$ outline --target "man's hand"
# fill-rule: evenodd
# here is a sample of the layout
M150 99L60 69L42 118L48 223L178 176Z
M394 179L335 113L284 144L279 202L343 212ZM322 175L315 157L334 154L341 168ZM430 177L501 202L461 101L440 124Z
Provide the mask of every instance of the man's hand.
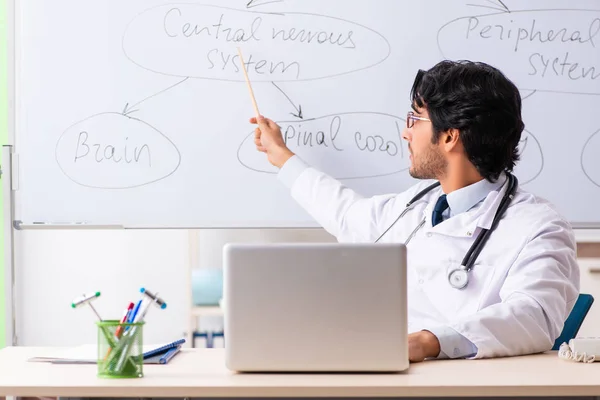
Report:
M430 358L437 357L440 352L440 344L438 339L433 333L424 330L424 331L415 332L408 335L409 361L412 362L421 362L425 360L425 358Z
M288 159L294 155L287 147L284 140L279 126L272 120L259 116L258 119L254 117L250 119L250 123L254 124L258 124L258 126L255 130L254 140L257 150L267 154L268 160L271 164L279 168L283 166Z

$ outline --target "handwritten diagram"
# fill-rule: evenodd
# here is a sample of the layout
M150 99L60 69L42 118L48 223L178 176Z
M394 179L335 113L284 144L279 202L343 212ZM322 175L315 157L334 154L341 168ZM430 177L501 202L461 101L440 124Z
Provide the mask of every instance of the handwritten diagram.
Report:
M246 10L195 4L169 4L151 8L142 12L126 26L122 42L124 56L139 67L157 74L182 78L180 82L152 96L156 96L190 79L204 79L228 82L244 82L236 45L243 45L246 53L244 64L255 82L269 82L287 98L294 108L296 121L283 121L286 140L297 152L316 165L323 164L322 154L329 152L332 157L323 167L341 177L353 178L379 176L402 171L404 166L398 162L405 154L399 130L406 123L398 117L376 113L344 113L305 120L300 105L296 106L275 82L298 82L330 78L367 69L384 62L390 54L391 48L385 37L368 27L336 17L316 14L288 12L284 14L252 11L256 7L270 3L249 2ZM136 108L143 100L119 112L99 113L73 125L62 135L56 147L56 159L62 171L76 184L97 188L132 188L159 181L173 174L181 164L181 154L173 142L149 123L135 118ZM264 159L260 159L251 142L243 141L237 156L242 165L257 172L272 172ZM350 168L339 166L334 152L344 152L351 157L361 157L365 162ZM152 43L152 51L148 51L144 43Z
M600 153L600 129L592 134L590 138L585 143L581 158L581 166L586 176L592 183L598 187L600 187L600 169L592 163L597 160Z
M206 80L229 84L243 84L244 80L236 46L244 46L244 65L255 83L262 84L285 97L290 105L289 119L278 120L288 146L309 163L339 179L361 179L405 173L409 167L407 144L400 136L406 120L398 116L379 112L343 109L328 115L309 114L286 94L289 87L311 81L325 80L366 71L387 62L394 49L384 35L371 27L331 15L295 12L268 12L266 6L283 0L240 2L241 9L191 3L159 5L140 12L123 30L122 51L126 60L146 71L174 79L174 84L121 110L97 110L88 117L67 127L56 144L55 158L62 172L76 184L91 188L126 189L152 184L175 174L186 157L167 128L160 131L136 114L145 101L195 80ZM486 0L480 4L467 4L475 14L454 19L440 26L436 36L440 57L454 59L477 59L497 66L518 82L524 99L549 93L561 93L584 96L600 95L600 58L590 60L586 55L600 45L600 10L510 10L503 1ZM525 130L519 144L521 160L515 171L522 185L534 181L544 170L544 134ZM256 152L252 139L252 133L248 131L232 149L240 165L248 171L271 174L276 173L261 153ZM592 155L600 151L600 135L596 132L587 140L581 156L581 165L588 179L600 187L600 176L591 166ZM497 50L492 53L485 50L491 47Z
M164 75L243 82L240 60L235 47L240 44L248 54L243 62L255 82L265 81L270 82L303 81L327 78L367 69L385 61L390 53L390 46L386 39L374 30L353 22L325 15L288 12L281 14L232 9L214 6L189 4L159 6L145 11L132 21L126 29L123 40L123 49L127 58L140 67ZM154 50L149 52L146 47L139 44L151 42ZM368 46L369 52L360 51Z
M524 130L519 143L519 153L521 157L521 161L516 166L514 172L519 178L520 185L524 185L536 179L542 172L544 165L544 158L541 146L539 141L532 133L527 130Z
M326 171L336 179L349 179L368 178L389 175L404 171L409 168L406 146L401 139L401 131L406 121L392 115L377 113L356 112L336 114L312 119L279 122L286 144L293 151L302 155L309 164ZM251 131L238 150L238 159L246 167L257 172L276 173L275 169L265 164L263 154L256 152L253 140L254 135ZM360 159L362 163L348 163L340 164L336 155L343 152L346 159Z
M120 189L137 187L164 179L176 171L181 161L181 155L176 146L163 134L145 122L130 116L126 112L122 113L107 112L95 115L73 125L63 133L57 144L56 154L71 154L72 158L67 162L56 160L64 173L73 181L83 186L98 188ZM92 168L100 165L102 170ZM83 164L87 168L80 168Z
M451 21L438 31L438 44L443 56L455 59L463 57L474 59L487 47L492 46L499 52L493 57L501 69L507 72L517 80L530 82L531 88L541 92L563 92L581 94L600 94L600 69L598 65L585 63L586 56L600 41L600 10L513 10L493 14L465 17Z

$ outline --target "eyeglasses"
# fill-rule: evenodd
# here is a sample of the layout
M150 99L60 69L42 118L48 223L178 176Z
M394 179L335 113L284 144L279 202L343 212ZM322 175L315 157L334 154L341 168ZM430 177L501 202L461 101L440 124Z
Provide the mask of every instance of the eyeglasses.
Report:
M415 116L413 111L409 111L407 114L406 122L407 124L407 128L411 128L414 126L414 122L417 120L427 121L431 122L431 120L427 118L416 116Z

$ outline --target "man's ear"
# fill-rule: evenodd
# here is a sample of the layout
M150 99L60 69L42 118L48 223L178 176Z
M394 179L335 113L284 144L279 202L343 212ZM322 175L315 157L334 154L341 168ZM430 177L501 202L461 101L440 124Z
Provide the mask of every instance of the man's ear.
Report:
M448 131L444 132L443 137L442 137L444 149L447 151L451 151L456 148L459 144L460 140L460 134L459 130L452 128L454 129L449 129Z

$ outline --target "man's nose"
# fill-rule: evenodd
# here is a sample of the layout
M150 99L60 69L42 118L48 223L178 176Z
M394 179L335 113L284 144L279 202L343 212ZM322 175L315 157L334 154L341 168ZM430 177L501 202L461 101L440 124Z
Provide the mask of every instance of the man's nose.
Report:
M408 128L404 128L404 130L402 132L402 138L405 140L410 142L412 139L412 135L409 129Z

